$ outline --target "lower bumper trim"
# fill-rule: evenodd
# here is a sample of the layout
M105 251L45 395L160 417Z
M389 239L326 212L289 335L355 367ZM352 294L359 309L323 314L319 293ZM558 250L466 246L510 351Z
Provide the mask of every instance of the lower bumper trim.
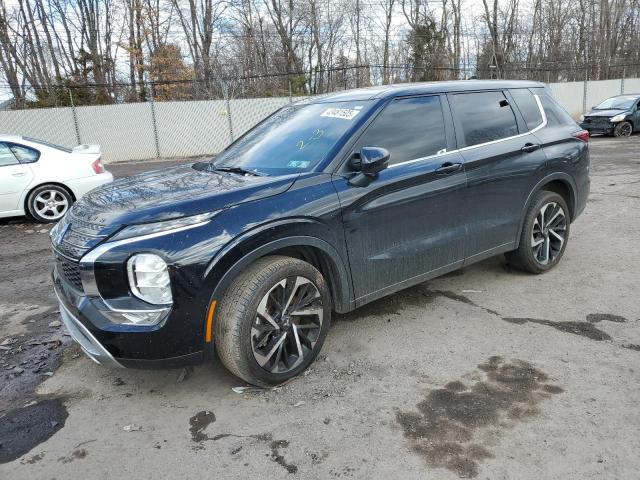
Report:
M78 321L60 300L60 312L62 320L72 337L80 346L87 356L97 363L104 366L114 368L124 368L102 345L79 320Z

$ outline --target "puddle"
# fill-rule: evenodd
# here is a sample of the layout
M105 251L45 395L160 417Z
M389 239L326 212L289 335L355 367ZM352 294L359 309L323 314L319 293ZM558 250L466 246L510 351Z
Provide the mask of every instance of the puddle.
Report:
M85 449L76 449L69 455L65 457L61 457L57 460L65 464L70 463L78 459L84 459L88 454L87 450Z
M31 451L34 447L47 440L63 427L68 416L67 410L60 399L46 399L32 405L10 411L4 417L0 418L0 464L12 461Z
M479 308L490 314L499 316L499 313L497 311L483 307L479 305L467 297L463 295L450 291L444 290L435 290L430 292L432 294L445 297L455 301L461 302L474 307Z
M552 327L562 332L575 334L598 341L609 340L612 338L607 333L595 327L593 323L585 322L568 321L566 322L559 322L542 319L511 317L502 317L502 319L510 323L522 325L528 322Z
M231 433L221 433L211 437L204 433L204 430L216 420L215 414L210 411L201 411L189 419L191 437L193 441L199 443L210 440L217 441L229 438L244 439L252 439L262 443L268 444L270 448L270 459L284 468L290 474L295 474L298 470L297 466L287 462L280 450L285 449L289 446L289 441L285 440L274 440L271 434L239 435ZM230 455L238 455L243 449L243 445L238 445L230 450ZM204 449L204 445L199 445L193 450L200 450Z
M592 323L598 323L602 321L607 321L617 323L623 323L628 322L626 318L621 316L608 313L592 313L587 315L586 321Z
M210 411L201 411L189 419L190 426L189 430L191 434L192 440L195 442L201 442L212 439L206 434L202 432L212 423L215 422L216 418L214 413Z
M399 412L396 417L414 451L422 456L431 468L447 468L463 478L470 478L478 475L480 462L494 456L489 447L499 438L503 430L539 413L539 406L542 401L564 391L560 387L549 382L548 375L522 360L504 361L501 357L493 356L486 363L478 365L477 373L485 379L465 384L462 380L450 381L444 388L431 390L417 406L417 411Z
M275 440L270 443L271 453L271 459L287 470L288 474L293 474L297 473L298 469L297 465L290 464L285 461L284 456L280 453L280 449L289 447L289 442L285 440Z

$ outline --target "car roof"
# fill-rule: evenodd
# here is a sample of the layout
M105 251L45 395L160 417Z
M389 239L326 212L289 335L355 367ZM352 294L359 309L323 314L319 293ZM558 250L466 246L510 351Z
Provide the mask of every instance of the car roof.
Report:
M380 99L402 96L418 95L423 94L483 90L514 88L535 88L546 87L542 82L516 80L459 80L455 81L424 82L396 84L355 89L321 95L303 100L297 103L322 103L346 101L354 101Z
M11 142L12 141L24 141L23 137L18 135L1 135L0 133L0 141L7 141Z
M635 98L640 98L640 94L638 93L626 93L624 94L616 95L608 98L618 98L622 97Z

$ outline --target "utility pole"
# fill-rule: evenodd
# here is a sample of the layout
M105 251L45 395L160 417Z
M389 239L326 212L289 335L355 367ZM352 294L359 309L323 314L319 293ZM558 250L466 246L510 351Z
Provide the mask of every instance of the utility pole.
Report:
M356 0L356 88L360 88L360 65L361 61L360 54L360 0Z

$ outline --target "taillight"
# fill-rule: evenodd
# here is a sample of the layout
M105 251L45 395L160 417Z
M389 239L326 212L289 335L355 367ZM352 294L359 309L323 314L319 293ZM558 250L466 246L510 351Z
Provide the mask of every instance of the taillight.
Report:
M586 130L581 130L574 133L573 134L574 137L586 143L588 143L589 139L589 132Z
M97 174L105 173L105 169L101 162L101 158L98 158L91 164L93 171Z

